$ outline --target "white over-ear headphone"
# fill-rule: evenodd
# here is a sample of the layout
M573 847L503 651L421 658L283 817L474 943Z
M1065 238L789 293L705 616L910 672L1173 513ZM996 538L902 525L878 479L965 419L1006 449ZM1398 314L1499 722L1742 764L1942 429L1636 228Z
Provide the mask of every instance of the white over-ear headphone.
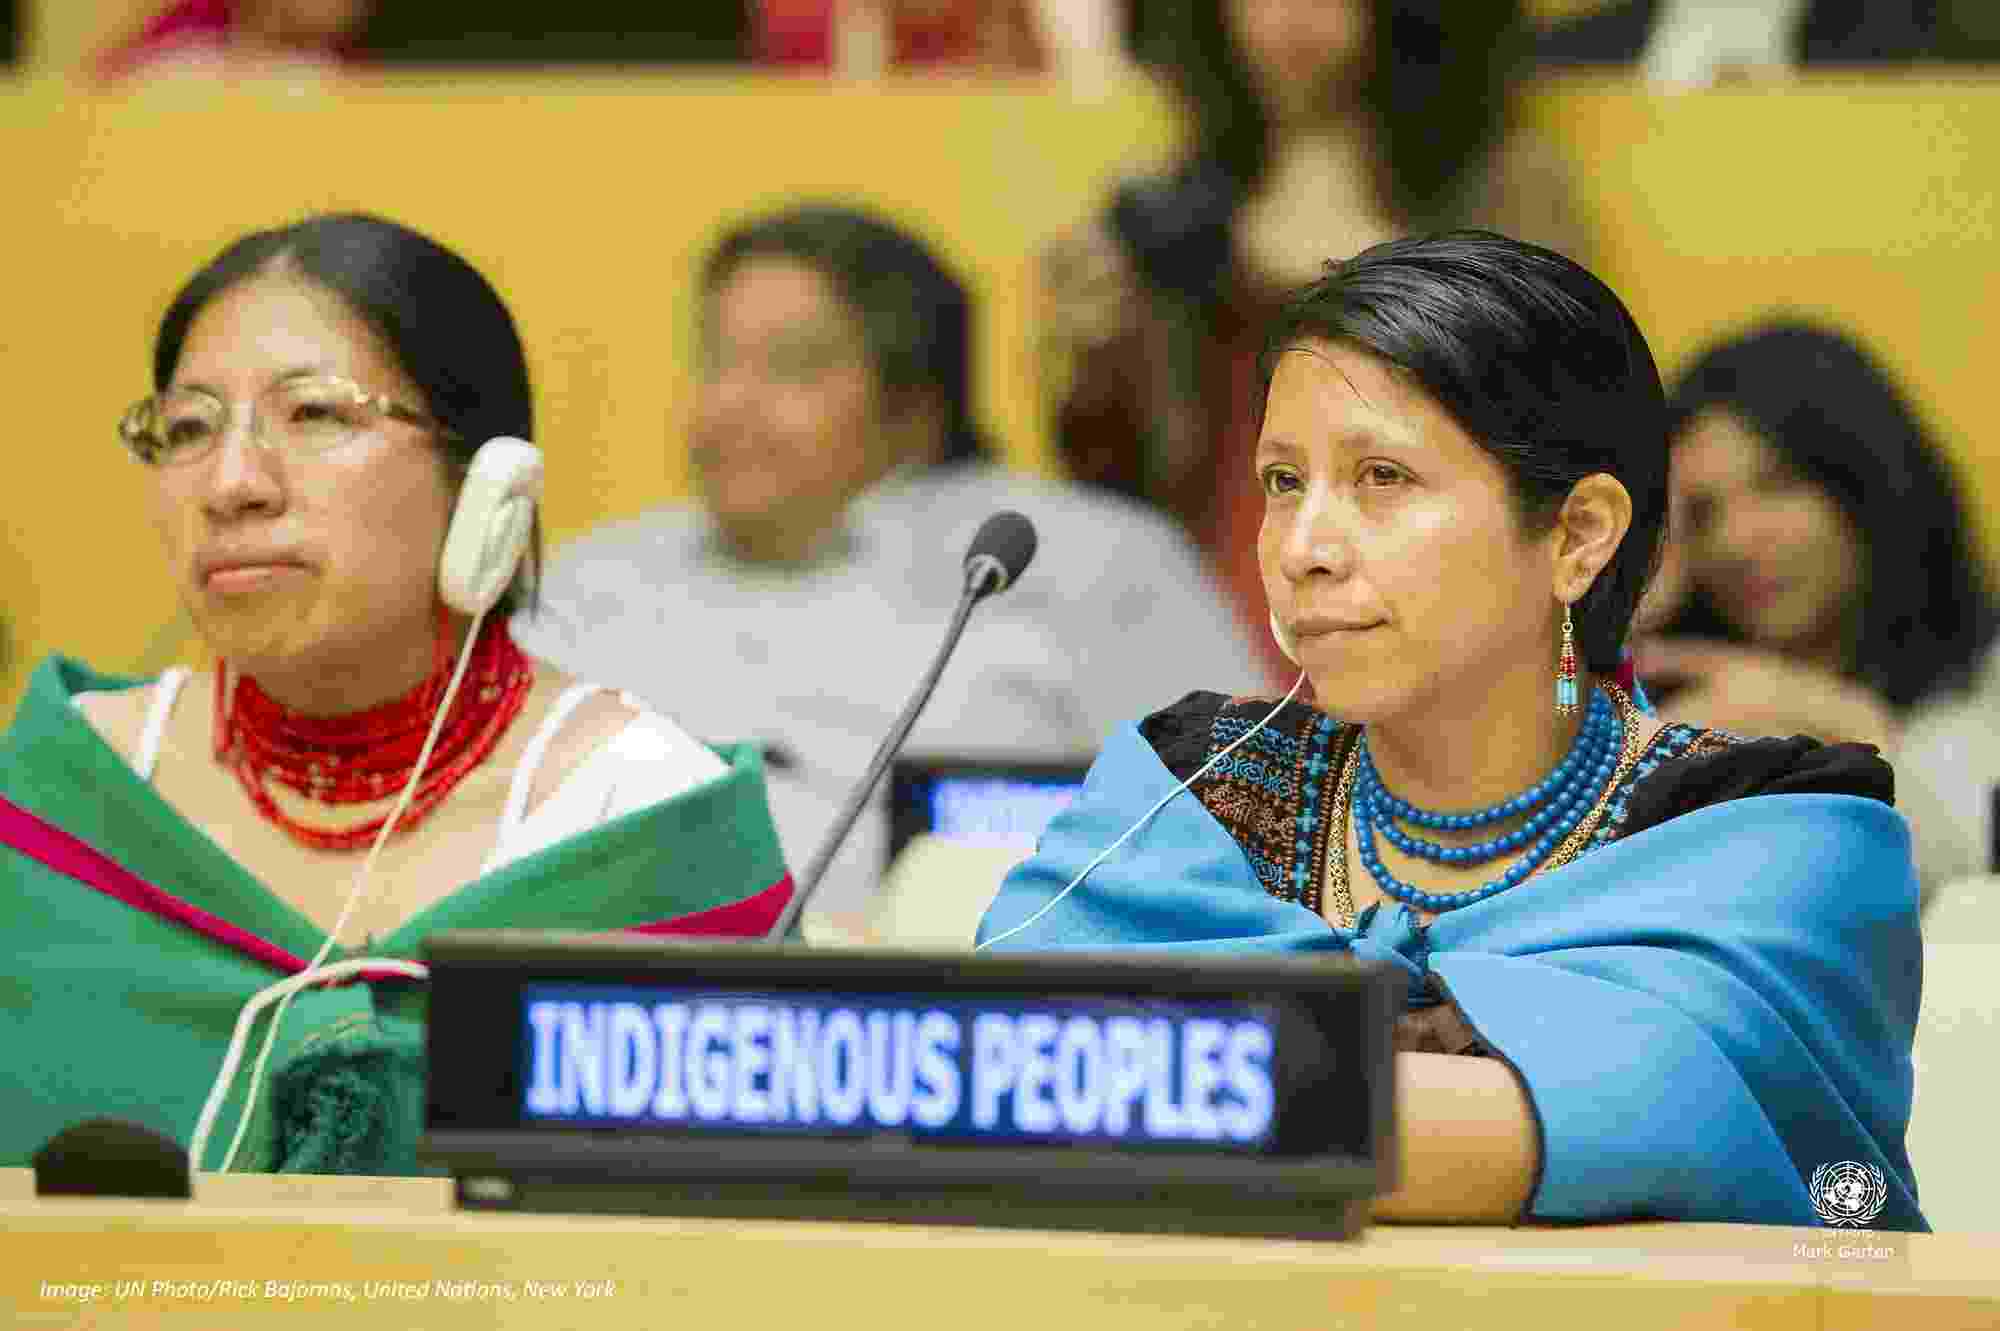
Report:
M462 486L441 555L438 574L441 597L452 610L476 616L492 608L505 592L527 551L532 530L535 505L542 493L543 457L536 447L518 438L500 437L489 440L477 451Z
M1269 613L1270 629L1274 640L1285 657L1294 664L1298 664L1295 641L1290 633L1276 615L1272 609Z

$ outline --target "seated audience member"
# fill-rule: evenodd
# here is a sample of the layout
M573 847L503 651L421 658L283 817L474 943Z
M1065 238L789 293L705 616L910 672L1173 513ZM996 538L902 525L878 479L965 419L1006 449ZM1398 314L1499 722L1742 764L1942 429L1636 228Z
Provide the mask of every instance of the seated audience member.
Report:
M411 960L432 930L502 927L757 933L776 917L788 889L751 748L721 756L655 712L535 661L510 636L507 612L530 594L533 551L493 614L468 615L447 604L440 559L474 452L492 437L534 435L524 353L509 312L482 275L436 242L384 219L338 214L243 236L196 274L168 306L153 348L153 393L128 411L120 432L138 461L176 589L217 666L140 681L107 676L61 656L41 664L0 747L0 927L15 962L0 1002L0 1163L19 1166L66 1125L101 1116L140 1121L187 1143L245 1001L336 947L347 956ZM295 994L244 1144L248 1168L300 1172L413 1173L423 1107L422 988L394 978ZM464 672L431 750L424 750L455 670ZM243 1106L233 1091L216 1127L230 1141Z
M398 0L380 5L360 35L361 50L372 65L382 68L400 65L546 68L559 65L737 64L748 57L749 21L744 0L565 0L559 5L543 0Z
M1646 716L1611 679L1628 623L1655 561L1667 498L1663 391L1644 337L1612 291L1565 257L1488 233L1462 232L1388 242L1336 266L1287 305L1268 337L1268 403L1253 473L1266 507L1258 542L1273 630L1314 687L1316 706L1197 693L1120 730L1031 858L1011 872L981 927L981 948L1351 952L1407 971L1410 1003L1395 1032L1401 1182L1375 1209L1387 1220L1506 1222L1655 1218L1816 1225L1810 1179L1818 1164L1854 1160L1880 1171L1886 1193L1875 1227L1924 1229L1904 1148L1919 978L1916 884L1887 766L1867 748L1797 739L1747 740Z
M1599 9L1549 25L1539 36L1538 53L1543 67L1636 65L1650 82L1671 86L1700 86L1734 74L1783 70L1806 65L1846 66L1909 62L1927 57L1933 48L1936 0L1618 0Z
M807 863L939 644L962 586L962 555L973 533L995 510L1018 509L1039 528L1039 554L1021 582L980 609L910 740L910 752L1065 759L1092 755L1138 691L1190 685L1208 671L1242 686L1257 678L1250 648L1193 555L1169 524L1135 505L1012 473L989 462L972 414L971 315L965 291L918 242L883 221L841 207L803 206L734 227L708 257L701 274L703 347L689 449L699 498L609 524L567 546L553 562L539 614L517 624L524 641L553 660L666 705L698 705L699 725L772 744L771 806L792 865ZM862 818L815 906L852 915L884 869L887 828L872 814Z
M894 69L952 69L998 73L1038 72L1048 61L1035 0L752 0L755 59L770 66L827 70L849 76L872 76Z
M1925 882L1984 866L1988 794L2000 768L1974 721L1994 695L1974 686L1996 631L1995 608L1948 463L1912 407L1876 360L1845 334L1803 323L1777 321L1705 351L1683 375L1670 400L1675 562L1682 566L1684 603L1637 650L1639 672L1670 718L1751 735L1803 735L1874 744L1896 765L1898 802L1913 822ZM1917 749L1903 746L1906 728L1921 736Z
M181 69L231 75L252 75L286 70L334 68L355 56L358 38L376 0L176 0L147 21L138 32L98 56L97 77L111 83L139 74Z
M1152 11L1140 25L1139 47L1186 103L1193 129L1190 154L1166 174L1125 184L1101 216L1057 238L1041 258L1044 373L1061 451L1077 478L1156 503L1180 520L1213 562L1275 680L1286 666L1262 633L1261 590L1252 551L1258 518L1254 496L1239 486L1257 435L1256 361L1263 329L1286 291L1315 276L1323 262L1411 230L1474 224L1578 254L1587 238L1559 154L1534 134L1506 129L1522 28L1516 3L1446 4L1433 0L1197 0Z

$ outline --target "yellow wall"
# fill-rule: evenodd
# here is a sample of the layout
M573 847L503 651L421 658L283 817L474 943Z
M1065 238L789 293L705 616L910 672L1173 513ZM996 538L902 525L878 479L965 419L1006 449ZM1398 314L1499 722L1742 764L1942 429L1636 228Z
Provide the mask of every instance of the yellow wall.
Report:
M1026 340L1025 271L1035 241L1088 207L1115 176L1169 152L1171 121L1157 94L1137 84L1092 107L1048 87L918 83L835 90L817 82L661 75L562 80L451 76L340 88L161 82L119 98L93 99L53 76L0 85L0 153L8 201L0 224L10 262L0 326L0 394L8 436L0 487L0 609L15 637L10 672L0 675L0 717L13 702L25 664L57 647L118 669L176 650L171 595L145 515L146 475L124 459L111 427L123 405L146 391L148 339L173 287L237 231L333 206L380 210L435 234L479 263L509 298L529 340L550 473L545 515L554 540L681 492L685 476L672 422L683 407L687 272L721 223L804 194L871 202L915 227L965 272L983 308L981 367L987 417L1021 465L1045 461ZM1984 312L1998 307L1992 181L2000 178L2000 83L1830 83L1657 96L1622 86L1568 84L1537 100L1530 114L1571 151L1581 192L1600 225L1602 270L1632 302L1669 371L1702 339L1761 306L1780 304L1834 315L1865 329L1926 401L1976 480L1982 535L1999 537L2000 413L1989 390Z
M1621 81L1578 79L1547 88L1530 108L1533 118L1562 143L1572 161L1582 202L1595 215L1600 243L1597 269L1630 303L1668 378L1703 344L1774 308L1831 319L1858 333L1891 367L1921 406L1968 483L1976 532L1989 559L2000 550L2000 401L1993 393L2000 295L2000 79L1967 76L1951 81L1836 78L1675 94L1639 92Z

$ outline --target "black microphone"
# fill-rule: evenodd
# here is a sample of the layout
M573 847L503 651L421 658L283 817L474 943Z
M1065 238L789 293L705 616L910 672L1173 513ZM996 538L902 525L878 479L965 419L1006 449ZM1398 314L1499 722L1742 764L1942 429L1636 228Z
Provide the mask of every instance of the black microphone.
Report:
M989 518L976 533L964 559L967 595L976 600L1005 590L1014 583L1032 560L1037 548L1037 534L1030 520L1017 512L1003 511ZM949 640L946 647L947 653L953 644Z
M923 679L872 759L864 775L843 806L830 831L806 867L796 891L767 935L768 940L781 940L791 932L834 857L931 696L946 663L963 634L973 607L986 597L1006 590L1018 580L1036 552L1037 538L1032 522L1017 512L1003 511L989 518L974 536L964 559L964 588L943 642Z
M167 1136L145 1125L109 1118L100 1118L73 1125L45 1143L32 1158L37 1196L91 1196L184 1199L191 1198L191 1171L186 1151Z

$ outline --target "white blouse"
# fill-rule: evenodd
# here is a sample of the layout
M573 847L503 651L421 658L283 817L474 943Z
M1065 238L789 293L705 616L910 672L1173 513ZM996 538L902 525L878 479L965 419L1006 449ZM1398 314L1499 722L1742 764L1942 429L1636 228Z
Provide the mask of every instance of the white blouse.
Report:
M582 760L531 813L525 811L529 793L550 743L579 705L603 689L597 684L577 683L558 696L527 745L514 772L493 847L480 871L486 874L624 814L678 796L727 773L720 757L664 716L649 710L627 692L620 697L639 714ZM167 723L179 694L193 672L182 666L161 673L131 765L142 780L151 781ZM72 696L78 707L88 692Z

